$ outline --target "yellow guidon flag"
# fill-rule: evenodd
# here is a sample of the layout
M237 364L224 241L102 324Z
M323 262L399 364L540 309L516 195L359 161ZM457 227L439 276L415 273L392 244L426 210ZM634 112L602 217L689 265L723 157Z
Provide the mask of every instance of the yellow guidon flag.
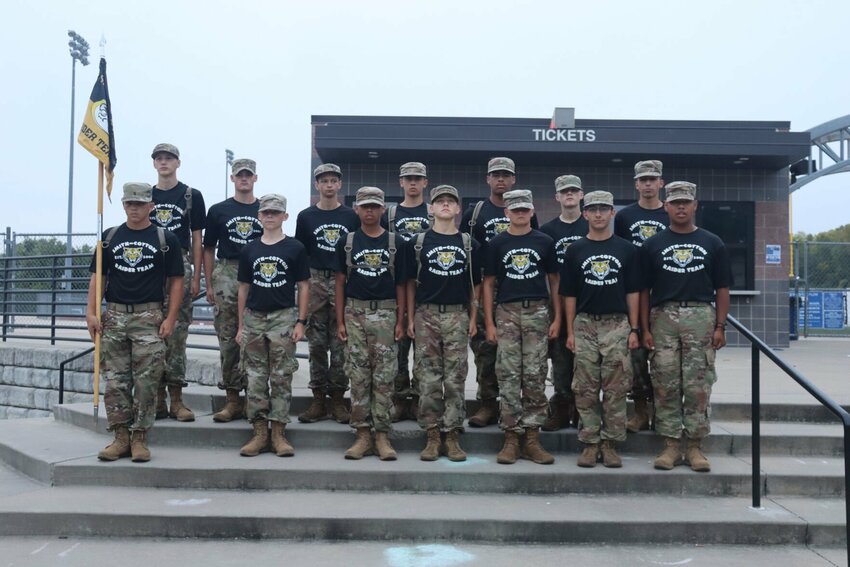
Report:
M111 195L113 176L113 171L117 161L115 149L111 104L109 97L106 70L106 59L101 57L98 77L92 90L78 138L78 143L99 160L104 166L106 174L106 191L111 201Z

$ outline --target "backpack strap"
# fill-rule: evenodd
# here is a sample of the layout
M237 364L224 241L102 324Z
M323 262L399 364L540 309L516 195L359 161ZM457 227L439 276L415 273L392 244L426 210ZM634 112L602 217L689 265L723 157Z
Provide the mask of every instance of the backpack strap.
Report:
M346 256L346 264L347 270L346 275L346 279L350 278L350 273L353 268L352 255L354 232L355 231L347 232L344 248Z
M395 258L397 250L396 245L396 236L395 232L389 232L388 236L389 238L389 270L393 280L393 284L395 285Z
M102 248L107 249L108 248L112 239L120 226L123 226L123 222L122 225L115 226L110 229L107 233L105 239L102 243Z
M185 194L185 200L186 204L185 215L187 221L189 246L189 258L190 264L193 263L193 235L191 219L192 201L192 196L193 188L187 185L187 188Z
M390 204L387 210L387 219L388 229L390 233L394 233L395 229L394 222L396 217L397 211L397 204Z
M422 265L421 254L423 247L425 232L421 232L416 235L414 243L414 251L416 262L417 267L416 272L416 283L417 287L420 284L419 277Z
M476 203L474 207L473 212L468 224L470 228L469 233L472 234L473 230L484 204L483 200Z
M470 301L474 300L474 286L472 260L472 238L470 234L461 232L464 250L466 257L466 265L470 280Z

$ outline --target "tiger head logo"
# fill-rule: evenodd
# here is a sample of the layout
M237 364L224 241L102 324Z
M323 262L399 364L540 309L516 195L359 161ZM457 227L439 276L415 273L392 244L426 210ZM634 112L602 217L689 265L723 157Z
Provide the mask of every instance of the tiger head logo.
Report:
M436 260L438 265L445 270L447 270L452 267L455 263L456 259L456 252L453 250L444 251L440 250L442 251L438 251Z
M508 222L496 222L494 225L494 230L496 235L500 234L508 229L510 223Z
M422 231L422 219L404 219L404 228L406 232L411 233L417 233Z
M133 267L137 265L142 258L142 247L123 247L122 258L129 266Z
M610 269L609 260L605 260L601 261L591 261L591 272L594 276L600 280L602 280L610 273Z
M657 230L657 227L653 225L639 225L639 235L642 240L645 240L656 234Z
M528 270L530 266L530 261L528 252L523 254L511 254L511 265L515 271L521 274Z
M244 239L249 237L253 232L253 221L237 221L235 224L235 228L237 235Z
M693 250L689 248L681 248L677 249L674 249L672 257L673 261L680 267L684 267L690 263L693 259Z
M382 262L382 253L367 253L363 255L367 267L373 269L377 269L381 266Z
M157 209L155 212L155 217L157 222L162 226L166 226L171 223L173 217L173 213L171 209Z
M277 262L261 262L260 265L260 275L266 282L270 282L278 275Z
M340 235L340 228L329 228L325 227L323 231L323 239L330 245L334 246L339 241Z

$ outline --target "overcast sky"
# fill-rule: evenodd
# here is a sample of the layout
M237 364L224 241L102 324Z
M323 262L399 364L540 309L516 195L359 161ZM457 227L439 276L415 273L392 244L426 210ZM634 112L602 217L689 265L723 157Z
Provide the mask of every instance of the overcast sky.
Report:
M100 37L105 36L118 156L116 191L125 181L156 181L149 150L161 140L177 144L183 154L179 178L202 190L209 205L224 198L225 148L258 161L257 195L278 191L289 197L291 217L284 228L293 232L295 213L309 203L310 114L469 116L550 118L555 106L575 107L577 119L788 120L797 132L850 113L849 37L850 1L680 1L604 2L464 0L283 2L244 0L239 2L158 0L116 2L4 0L0 41L3 123L0 153L5 182L0 224L18 233L66 232L71 68L66 31L73 28L91 43L91 65L77 68L76 132L97 72ZM850 173L816 181L794 194L794 231L817 232L850 223ZM96 231L96 159L76 145L74 187L74 232ZM105 204L105 226L123 221L120 198Z

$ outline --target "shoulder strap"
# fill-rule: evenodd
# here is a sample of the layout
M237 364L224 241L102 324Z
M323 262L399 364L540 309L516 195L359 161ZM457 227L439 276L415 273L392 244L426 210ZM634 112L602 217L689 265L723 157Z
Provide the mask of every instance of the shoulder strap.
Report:
M421 252L423 248L424 239L426 232L421 232L416 235L414 243L414 251L416 262L417 267L416 272L416 285L419 286L419 277L422 265L421 256Z
M395 232L389 232L388 236L389 238L389 270L393 279L393 283L395 284L395 257L397 249L396 246L396 236Z
M346 256L346 265L347 269L346 278L349 279L352 268L353 268L352 255L354 232L355 231L347 232L346 239L344 248Z
M472 233L473 228L476 224L482 208L484 204L484 200L477 202L473 210L473 212L469 222L470 233Z
M187 185L185 196L186 207L185 214L187 225L188 226L189 256L190 263L194 262L193 253L193 235L191 215L192 205L192 195L193 189Z
M388 228L389 232L394 233L395 229L394 223L397 211L397 204L390 204L387 210L387 220Z
M122 225L120 225L113 227L107 232L105 240L102 242L102 246L105 250L108 248L112 239L120 226L123 226L123 222Z
M464 251L466 255L466 265L470 280L470 300L474 299L474 282L473 277L472 254L472 238L470 234L461 232Z

